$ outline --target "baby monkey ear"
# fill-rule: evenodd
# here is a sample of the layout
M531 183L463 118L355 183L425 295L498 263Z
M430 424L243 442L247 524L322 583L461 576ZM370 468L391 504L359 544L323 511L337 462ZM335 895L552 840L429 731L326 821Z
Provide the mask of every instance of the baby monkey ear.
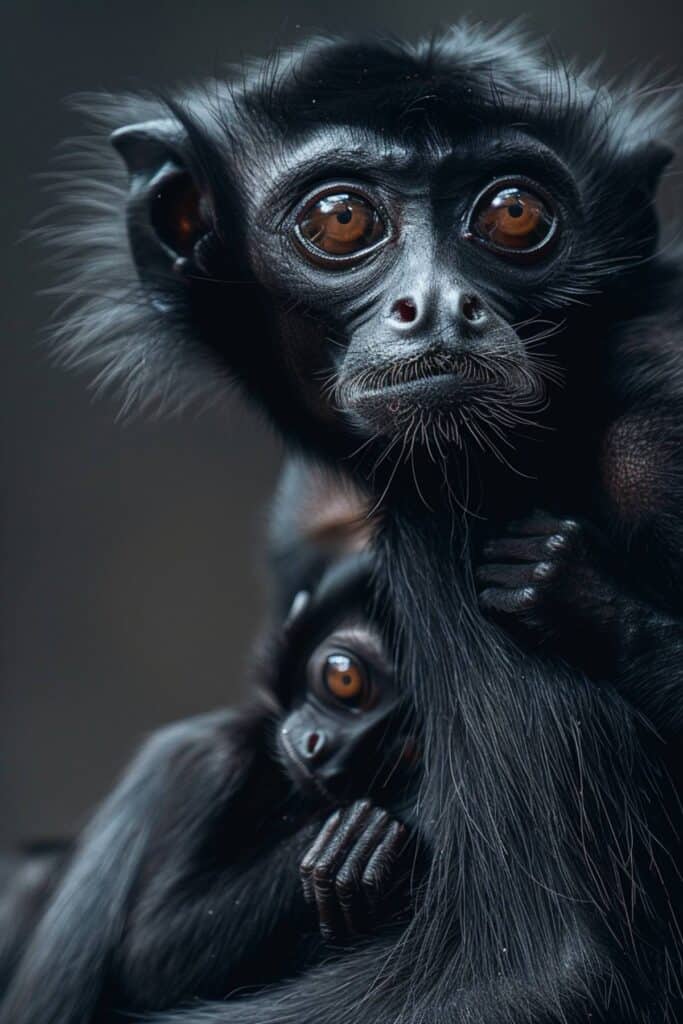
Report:
M175 120L167 118L126 126L113 131L111 143L124 160L129 172L129 191L126 214L130 247L141 279L145 284L167 285L170 277L186 271L192 262L201 269L201 243L212 230L212 220L208 199L183 159L183 153L188 151L189 144L185 129Z

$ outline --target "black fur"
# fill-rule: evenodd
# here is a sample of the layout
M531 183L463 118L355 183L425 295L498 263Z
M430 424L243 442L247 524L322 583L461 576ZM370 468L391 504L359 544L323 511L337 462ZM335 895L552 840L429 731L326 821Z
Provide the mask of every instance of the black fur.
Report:
M0 994L5 992L14 971L51 894L61 877L69 859L73 843L68 840L46 840L25 845L21 848L5 852L0 856Z
M480 616L473 577L482 544L536 508L593 522L628 559L627 576L640 599L679 612L681 533L677 462L682 379L678 350L681 325L680 268L676 252L659 253L653 195L674 126L675 100L641 89L602 90L587 76L549 62L513 34L461 27L421 45L316 41L168 102L115 100L99 110L109 127L152 118L164 121L116 137L131 172L131 200L105 160L106 192L86 191L95 216L71 235L68 260L76 267L75 308L60 335L69 359L99 365L101 384L123 383L127 402L177 403L233 374L295 445L350 472L379 516L376 539L378 596L391 610L401 681L416 710L425 769L418 804L420 825L436 855L417 911L405 930L262 994L161 1016L159 1022L295 1024L465 1020L478 1024L531 1021L672 1022L681 1017L680 885L675 867L677 806L666 781L667 750L614 690L597 688L561 662L526 654ZM408 201L424 206L393 215L393 236L380 253L347 273L307 268L290 244L296 205L315 184L336 179L359 181L390 210ZM549 262L537 269L493 261L460 230L472 198L496 174L533 176L561 197L561 239ZM51 992L39 1018L64 1024L84 1018L59 1003L59 979L65 966L59 895L47 918L52 924L25 959L4 1017L10 1024L31 1020L30 992ZM150 204L166 202L166 183L184 173L201 194L196 243L185 254L161 244ZM87 942L93 918L117 901L113 879L91 884L93 905L74 937L74 963L97 966L107 949ZM413 288L431 312L431 330L400 344L389 312ZM618 442L634 419L644 419L645 466L662 475L642 489L633 485L630 451ZM475 330L445 308L454 287L484 309L488 326ZM437 373L452 374L458 398L446 402ZM126 203L138 279L126 248L122 219ZM681 660L677 634L664 655L668 667ZM194 961L204 952L195 939L182 955ZM680 701L680 686L667 683L669 696Z
M399 708L391 721L372 712L335 711L343 730L333 754L338 775L330 782L324 759L311 762L306 787L278 737L284 727L291 737L307 707L315 722L323 707L311 694L307 660L317 645L343 625L361 653L364 642L356 630L371 630L364 607L367 576L362 560L333 565L296 618L274 633L260 661L257 677L260 694L247 709L211 713L160 730L147 743L69 854L69 864L52 900L32 936L39 910L58 879L53 853L38 889L31 885L32 906L28 907L15 872L4 880L4 900L17 916L11 921L13 948L5 973L9 977L23 947L29 944L28 967L32 973L60 935L60 959L66 969L43 988L21 996L23 972L3 1011L8 1019L131 1020L140 1012L178 1005L190 997L216 998L290 975L321 960L338 957L357 940L357 930L376 929L383 921L395 930L410 893L395 884L403 848L405 869L416 868L401 827L367 801L368 795L412 818L406 771L400 767ZM342 828L330 829L332 810L362 796L340 818L357 842L344 844ZM353 870L378 852L367 878ZM305 853L329 833L312 858L300 869ZM333 713L327 713L327 740L332 741ZM312 784L319 775L325 791ZM194 946L201 955L187 955Z

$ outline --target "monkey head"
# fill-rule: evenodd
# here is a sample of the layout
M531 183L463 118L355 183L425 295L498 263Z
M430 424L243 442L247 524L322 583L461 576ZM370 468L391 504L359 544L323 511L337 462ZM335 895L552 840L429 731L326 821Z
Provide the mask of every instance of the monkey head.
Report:
M314 788L329 798L350 794L364 794L372 790L373 784L381 791L383 780L381 766L387 764L386 778L391 774L386 749L389 745L396 756L395 737L388 732L388 725L398 708L398 695L393 684L393 673L375 632L352 617L342 622L313 649L304 663L300 689L294 698L294 704L278 728L277 734L282 760L293 779L305 788Z
M597 350L616 313L605 314L605 295L620 290L627 302L629 276L655 248L656 232L653 198L656 182L671 153L655 139L669 130L671 109L667 101L598 91L586 77L549 64L510 32L490 33L462 26L417 47L392 43L313 42L164 103L125 101L125 115L140 113L139 121L121 125L122 112L106 112L129 173L125 202L130 251L139 275L113 328L122 346L100 344L105 328L94 323L107 301L100 294L75 328L74 350L98 351L107 375L122 377L136 393L151 376L159 396L172 393L189 361L210 363L214 381L232 374L255 396L290 437L334 457L379 444L396 459L410 447L440 453L468 442L491 448L537 421L548 404L564 365L578 351Z
M393 661L371 613L372 602L369 584L372 563L366 551L333 562L312 591L300 591L285 622L270 688L278 704L275 719L275 744L281 764L299 792L333 803L366 795L386 799L404 785L416 755L406 707L402 706Z

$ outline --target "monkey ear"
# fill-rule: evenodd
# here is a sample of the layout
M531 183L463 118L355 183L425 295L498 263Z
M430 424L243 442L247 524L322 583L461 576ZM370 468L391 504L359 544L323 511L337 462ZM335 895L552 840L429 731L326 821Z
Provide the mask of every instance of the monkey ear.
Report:
M169 118L125 126L113 132L111 142L127 164L130 185L127 206L127 224L131 249L141 280L161 284L173 270L181 270L194 255L197 244L211 229L211 219L206 198L183 159L183 152L187 152L188 140L184 128L176 121Z
M628 155L628 161L630 168L630 174L640 190L644 190L650 197L654 196L663 172L673 159L676 152L668 145L657 140L651 140Z
M185 141L185 133L179 124L170 118L138 123L121 127L113 131L110 137L111 143L124 160L131 175L140 174L148 174L168 159L169 155L181 149Z

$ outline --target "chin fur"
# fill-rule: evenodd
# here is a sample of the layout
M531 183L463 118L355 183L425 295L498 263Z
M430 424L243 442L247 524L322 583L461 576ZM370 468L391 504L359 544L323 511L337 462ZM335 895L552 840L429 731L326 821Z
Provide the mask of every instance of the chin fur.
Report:
M340 384L338 391L340 405L360 432L369 436L383 436L395 442L403 442L403 453L419 444L440 451L443 445L461 447L470 443L496 450L496 439L502 441L518 427L533 425L535 415L543 410L548 402L544 379L534 366L521 361L481 355L453 356L427 355L364 373Z

